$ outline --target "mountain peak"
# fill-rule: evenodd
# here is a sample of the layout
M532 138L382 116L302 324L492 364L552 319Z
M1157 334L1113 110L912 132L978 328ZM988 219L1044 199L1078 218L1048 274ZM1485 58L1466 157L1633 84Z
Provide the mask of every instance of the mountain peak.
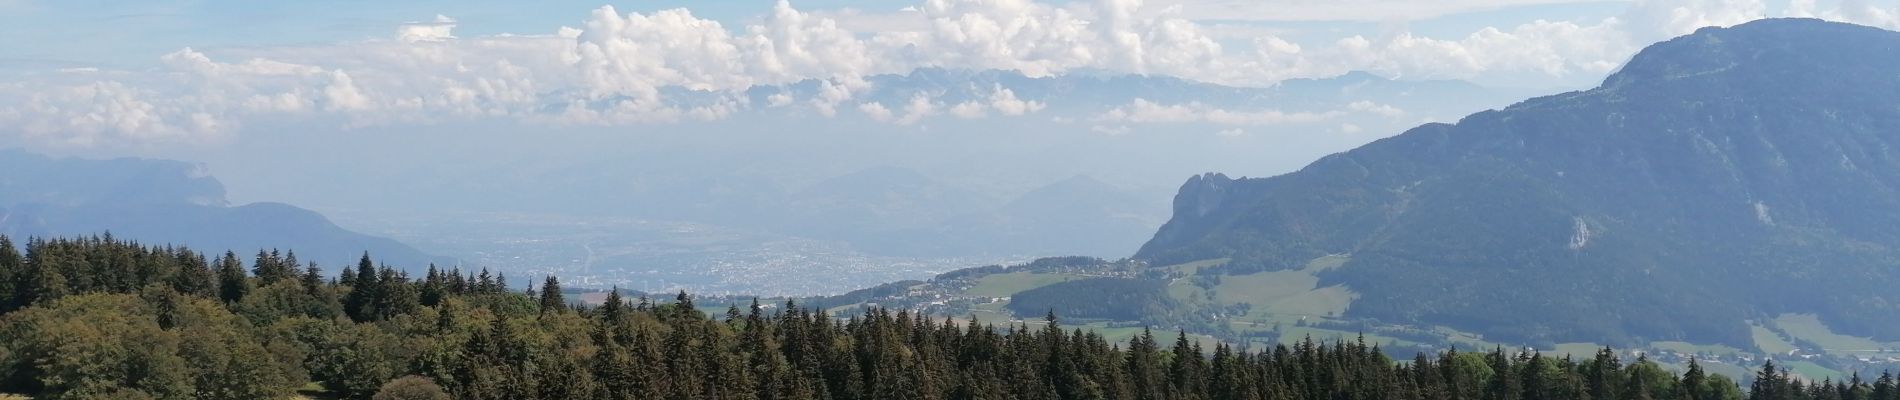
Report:
M1872 27L1813 19L1781 18L1759 20L1730 27L1706 27L1689 34L1649 46L1638 53L1617 72L1606 78L1603 88L1653 87L1657 83L1674 81L1705 82L1759 76L1774 76L1803 83L1825 80L1839 81L1838 77L1866 73L1891 79L1900 59L1900 33Z
M1598 88L1529 100L1505 109L1474 114L1453 125L1432 124L1322 159L1296 172L1268 178L1232 180L1215 174L1191 177L1176 198L1174 216L1135 257L1163 265L1224 258L1234 264L1265 270L1296 268L1318 258L1350 253L1350 260L1321 278L1360 293L1345 316L1407 324L1448 326L1514 340L1625 343L1647 340L1689 340L1748 346L1748 318L1783 313L1812 313L1844 333L1888 339L1900 338L1900 322L1874 317L1900 311L1887 293L1900 279L1890 261L1900 256L1900 141L1900 33L1862 26L1813 20L1781 19L1703 30L1648 47ZM1576 323L1542 319L1550 315L1569 315Z

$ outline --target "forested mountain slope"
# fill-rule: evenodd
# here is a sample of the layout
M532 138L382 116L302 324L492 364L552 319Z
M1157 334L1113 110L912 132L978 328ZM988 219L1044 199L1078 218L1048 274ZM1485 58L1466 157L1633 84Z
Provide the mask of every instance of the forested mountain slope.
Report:
M1501 110L1477 113L1454 124L1428 124L1351 151L1328 156L1292 174L1237 180L1213 173L1188 180L1176 198L1174 216L1136 256L1158 265L1230 257L1233 264L1256 269L1293 269L1324 255L1350 256L1344 266L1323 272L1321 286L1343 284L1360 295L1345 315L1397 323L1445 325L1509 340L1599 341L1607 344L1676 339L1748 345L1748 321L1785 313L1813 313L1838 330L1857 335L1899 339L1900 283L1900 82L1900 33L1862 26L1784 18L1703 30L1646 48L1598 88L1529 100Z

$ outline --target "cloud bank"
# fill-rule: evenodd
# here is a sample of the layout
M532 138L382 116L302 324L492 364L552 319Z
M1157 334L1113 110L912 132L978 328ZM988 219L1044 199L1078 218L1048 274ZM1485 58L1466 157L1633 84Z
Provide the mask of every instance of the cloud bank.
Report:
M1022 0L928 0L888 15L802 10L782 1L744 26L731 26L681 9L626 13L609 5L593 10L575 27L558 27L544 34L456 36L457 20L448 16L398 25L387 39L316 45L197 50L185 48L164 56L157 70L122 71L79 69L33 73L0 86L0 124L33 141L78 146L123 142L211 141L241 132L247 121L309 119L348 127L493 119L540 125L618 125L722 119L747 110L773 108L824 116L852 115L906 126L934 118L1008 118L1038 113L1049 105L997 85L986 98L952 101L921 92L899 105L857 99L870 88L865 77L927 68L1016 70L1034 78L1082 71L1171 76L1223 85L1266 86L1290 78L1330 76L1359 69L1403 77L1460 79L1500 74L1523 74L1561 79L1595 78L1609 72L1645 44L1711 25L1732 25L1763 16L1767 7L1755 0L1636 1L1621 15L1593 22L1543 21L1480 29L1462 37L1436 38L1401 31L1381 36L1351 35L1307 45L1268 33L1238 38L1216 33L1215 19L1259 7L1250 2L1105 0L1056 4ZM1199 103L1163 104L1139 100L1095 116L1115 133L1127 124L1200 122L1239 126L1324 121L1335 115L1328 112L1230 111ZM1823 8L1811 0L1797 0L1781 13L1900 28L1900 11L1851 1ZM755 101L748 88L817 81L817 92L795 96L786 91ZM1399 117L1404 111L1366 102L1338 111ZM1289 19L1324 19L1340 7L1295 8L1311 15L1290 15ZM1372 9L1405 10L1409 2L1359 0L1349 3L1386 4ZM1486 10L1486 2L1453 3L1438 10Z

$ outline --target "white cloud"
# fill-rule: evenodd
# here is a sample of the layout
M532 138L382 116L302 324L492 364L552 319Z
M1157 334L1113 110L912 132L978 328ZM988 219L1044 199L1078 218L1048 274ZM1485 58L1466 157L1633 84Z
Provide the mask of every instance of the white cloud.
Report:
M1244 136L1246 133L1244 129L1238 128L1230 128L1222 130L1216 132L1216 136L1229 137L1235 137Z
M964 102L951 107L950 114L960 118L969 119L981 118L987 115L986 106L981 103L973 102Z
M91 146L112 141L153 142L212 138L224 133L229 124L218 121L210 114L181 103L155 103L144 99L149 94L116 81L102 81L89 84L66 87L15 87L8 90L30 90L32 94L23 106L0 112L28 137L42 139L58 145Z
M859 103L858 110L874 120L881 122L889 122L895 119L893 112L880 103L875 102Z
M1364 100L1350 102L1347 108L1353 111L1368 113L1385 117L1392 118L1403 116L1405 112L1398 108L1388 105L1376 103Z
M787 93L776 93L767 97L769 107L783 107L792 104L794 101L793 97Z
M446 16L437 14L433 21L423 22L410 22L399 25L396 36L398 40L409 42L438 41L453 39L452 31L456 25L456 20Z
M981 118L988 115L988 111L993 110L1004 116L1020 116L1039 111L1046 107L1045 103L1032 100L1023 100L1017 97L1013 91L996 84L986 99L967 101L951 107L950 112L954 116L967 119Z
M927 95L920 93L913 96L904 109L905 113L902 117L897 118L894 122L901 125L910 125L921 121L926 118L937 114L940 104L935 102Z
M325 108L330 111L364 110L371 108L371 100L354 83L350 76L342 70L332 72L330 82L322 89L323 97L325 101Z
M1622 17L1629 22L1627 30L1636 40L1646 42L1662 40L1692 32L1696 29L1708 26L1729 26L1761 18L1766 15L1766 7L1761 0L1638 0Z
M1461 13L1502 9L1529 5L1575 3L1577 0L1342 0L1320 1L1268 0L1160 0L1151 5L1151 9L1177 8L1187 18L1199 20L1302 21L1343 21L1382 22L1427 19Z
M1097 121L1127 123L1209 123L1223 125L1254 126L1315 123L1343 116L1345 112L1337 111L1317 113L1307 112L1286 112L1275 110L1236 111L1217 108L1197 102L1171 105L1165 105L1138 98L1128 105L1114 108L1095 117Z
M1839 2L1836 7L1829 9L1821 9L1814 0L1792 0L1782 14L1792 17L1805 17L1857 23L1889 29L1900 29L1900 5L1882 7L1865 0L1847 0Z

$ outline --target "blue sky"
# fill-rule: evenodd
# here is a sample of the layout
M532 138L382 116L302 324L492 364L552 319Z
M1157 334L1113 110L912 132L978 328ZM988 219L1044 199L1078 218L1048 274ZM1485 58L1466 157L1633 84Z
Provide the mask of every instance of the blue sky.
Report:
M15 39L0 45L0 59L16 62L29 61L41 64L137 67L154 63L159 56L184 47L207 48L309 44L359 40L386 36L392 27L405 22L427 20L442 14L460 21L457 31L465 35L550 33L555 27L577 25L589 10L611 4L624 12L646 12L685 7L700 17L738 25L772 9L773 1L703 1L669 0L622 2L560 0L538 1L526 7L522 2L481 0L473 1L253 1L219 0L156 2L78 0L0 0L0 15L7 20L0 33ZM1625 1L1580 1L1567 3L1489 6L1449 5L1441 8L1445 14L1410 20L1345 20L1329 19L1261 21L1244 18L1204 20L1211 23L1240 24L1294 32L1293 37L1329 38L1342 33L1369 34L1401 26L1423 36L1458 37L1487 26L1501 26L1538 19L1561 20L1599 20L1628 8ZM852 9L867 12L892 12L915 4L903 1L806 0L793 3L799 9L818 10Z

